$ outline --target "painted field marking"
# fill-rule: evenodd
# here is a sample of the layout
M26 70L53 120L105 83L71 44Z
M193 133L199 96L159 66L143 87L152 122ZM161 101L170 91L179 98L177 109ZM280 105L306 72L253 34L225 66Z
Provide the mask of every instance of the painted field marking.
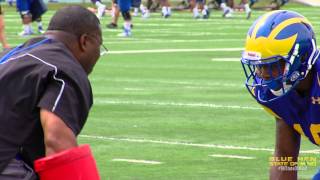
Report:
M237 58L212 58L211 61L215 61L228 62L240 62L240 58L241 60L240 56Z
M129 91L144 91L146 89L138 88L131 88L127 87L129 88L124 88L124 90Z
M203 86L205 86L204 85L209 87L214 86L233 87L238 87L245 88L244 84L236 83L217 82L210 82L186 81L168 80L160 79L152 78L154 79L146 78L141 78L137 79L131 78L116 78L98 77L91 77L90 80L93 81L106 81L117 82L136 83L143 83L147 82L154 83L175 84L182 85Z
M172 53L179 52L217 52L217 51L221 52L226 51L226 52L235 51L241 51L244 49L242 48L210 48L206 49L159 49L141 50L133 50L115 51L109 51L108 54L133 54L150 53L169 53L174 52Z
M265 152L272 152L275 150L271 148L262 148L243 146L224 145L212 144L208 144L190 143L186 142L170 141L157 140L143 139L120 138L107 137L103 136L85 135L79 135L79 137L85 138L102 140L113 141L123 141L135 143L148 143L159 144L174 145L187 146L203 148L210 148L221 149L240 150L260 151ZM307 154L320 154L320 150L316 149L314 150L304 150L300 151L300 153Z
M112 161L123 162L135 163L148 164L156 165L159 164L163 164L163 162L156 161L144 160L131 159L127 159L115 158L116 159L112 159Z
M213 157L224 158L239 159L248 159L246 160L256 159L255 157L247 156L233 155L229 155L217 154L213 154L208 156Z
M108 41L108 45L113 44L138 44L163 43L193 43L198 42L196 43L203 42L237 42L242 40L240 39L222 39L206 40L194 39L196 40L191 39L187 40L181 39L182 40L176 39L167 40L159 39L138 39L140 40L132 41ZM161 35L162 37L167 36L172 36L168 34L163 34ZM148 35L147 35L143 37L148 37Z
M150 105L157 106L168 106L187 107L201 107L219 109L238 109L257 110L263 110L262 108L258 107L243 106L235 105L223 105L207 103L186 103L170 102L150 101L136 101L116 100L111 100L99 98L94 101L95 106L96 105L116 104L135 105L142 105L146 106Z
M243 51L243 48L209 48L205 49L158 49L140 50L133 50L115 51L109 51L108 54L136 54L153 53L169 53L186 52L232 52ZM238 61L240 61L240 58L238 58ZM229 59L231 58L226 58Z

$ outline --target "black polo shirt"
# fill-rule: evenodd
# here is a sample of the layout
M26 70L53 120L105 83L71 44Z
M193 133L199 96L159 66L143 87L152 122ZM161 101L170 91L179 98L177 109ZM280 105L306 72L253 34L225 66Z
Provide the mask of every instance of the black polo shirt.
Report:
M45 156L43 132L41 125L39 112L41 107L51 111L61 118L67 126L71 128L75 135L79 134L86 120L90 108L92 104L92 94L91 87L86 72L64 44L55 40L50 39L39 45L32 47L37 43L45 38L33 38L22 47L26 50L14 55L4 63L0 64L0 172L4 169L9 161L19 152L27 163L31 165L35 159Z

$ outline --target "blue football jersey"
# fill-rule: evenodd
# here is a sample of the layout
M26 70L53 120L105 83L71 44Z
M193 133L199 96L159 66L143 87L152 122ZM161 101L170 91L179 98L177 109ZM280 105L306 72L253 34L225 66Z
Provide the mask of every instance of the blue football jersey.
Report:
M319 58L314 65L312 77L312 83L311 88L309 94L303 97L296 92L298 91L292 90L284 95L272 101L268 102L264 101L274 96L269 90L262 88L256 88L254 91L255 97L258 103L262 105L267 111L276 117L283 119L286 123L294 128L298 132L302 135L306 136L311 142L317 145L320 145L320 61Z

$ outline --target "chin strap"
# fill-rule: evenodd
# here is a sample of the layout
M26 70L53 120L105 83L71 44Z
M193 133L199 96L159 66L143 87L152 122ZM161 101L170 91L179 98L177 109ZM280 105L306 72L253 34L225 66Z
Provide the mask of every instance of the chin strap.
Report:
M292 88L292 85L290 85L284 84L282 88L278 90L274 90L270 89L271 93L274 95L279 97L280 96L281 96L287 92Z

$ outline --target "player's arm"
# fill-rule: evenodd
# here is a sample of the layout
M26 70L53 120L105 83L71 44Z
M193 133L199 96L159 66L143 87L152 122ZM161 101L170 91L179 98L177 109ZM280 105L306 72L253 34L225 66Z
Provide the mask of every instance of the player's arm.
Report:
M40 115L41 123L43 129L44 135L44 141L46 152L46 156L50 156L51 155L77 146L76 136L75 135L71 129L64 123L62 119L50 111L49 111L45 109L41 109L40 111Z
M293 157L293 161L297 161L298 155L299 155L300 143L300 136L293 128L286 124L284 120L280 119L276 119L276 141L275 148L274 157ZM277 166L271 166L270 169L270 179L273 180L296 180L297 178L297 171L290 171L282 170Z

